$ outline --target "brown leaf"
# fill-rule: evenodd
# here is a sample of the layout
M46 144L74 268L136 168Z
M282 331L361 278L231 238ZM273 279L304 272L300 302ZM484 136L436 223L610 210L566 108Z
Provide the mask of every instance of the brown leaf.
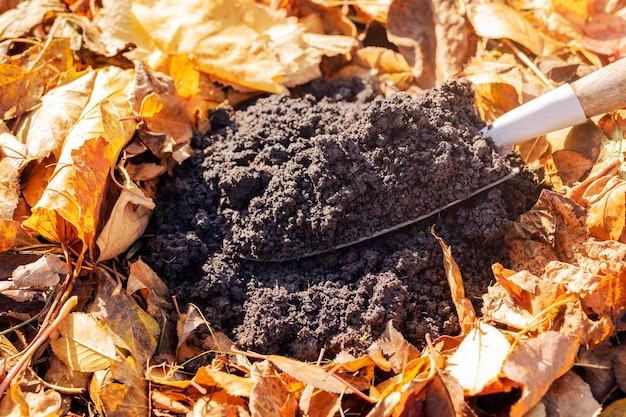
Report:
M594 416L601 408L600 404L595 400L591 392L589 385L582 380L576 373L570 370L564 375L557 379L552 385L542 401L546 406L549 411L555 412L560 416Z
M254 364L252 368L250 378L255 381L250 396L250 406L251 417L276 416L287 417L296 416L297 402L284 382L282 381L268 361L262 361Z
M328 372L318 366L277 355L268 355L264 357L277 368L298 380L307 384L331 393L342 393L351 391L341 380L334 377Z
M502 368L503 374L508 378L519 383L522 387L522 396L511 408L510 413L511 417L520 417L526 414L533 406L539 402L555 380L567 372L573 366L579 346L578 338L553 332L540 333L537 337L520 341L509 355Z
M477 317L471 301L465 297L463 282L460 270L452 255L450 247L440 238L434 234L434 226L430 233L438 240L443 252L443 261L449 286L451 291L452 299L455 305L459 319L462 334L467 334L472 328L477 321Z
M97 238L96 243L99 253L97 260L99 262L114 258L125 251L139 238L143 235L148 225L150 219L150 215L155 206L154 201L149 197L138 187L134 183L130 182L122 189L120 194L112 209L108 219Z
M128 280L126 287L126 292L131 296L140 294L147 305L147 310L154 318L160 318L162 314L171 309L171 302L169 296L169 289L156 273L140 258L130 264Z
M465 401L463 389L457 380L444 371L439 371L435 377L431 380L426 389L425 406L425 416L458 417L473 417L476 415Z
M466 35L464 19L460 15L453 1L443 0L438 1L428 0L394 0L390 5L387 18L387 34L390 41L397 45L399 50L413 69L413 74L421 88L431 88L454 76L461 71L468 45Z
M5 132L0 132L0 220L12 220L19 203L20 193L20 173L25 162L27 153L24 145L15 138L11 133ZM3 124L2 126L2 130L6 130Z
M89 386L90 395L101 415L109 417L138 417L147 415L149 407L148 388L142 372L144 364L135 362L132 357L128 357L123 360L113 364L109 370L96 371Z
M69 272L67 264L61 261L57 255L47 254L40 257L37 261L24 265L18 266L12 273L12 279L17 288L33 288L44 289L48 287L52 287L59 283L60 279L60 274L64 275Z
M0 15L0 39L20 38L28 34L32 28L58 13L65 13L67 10L64 5L60 0L28 0L22 2L15 8L7 11Z
M486 3L482 4L470 4L467 8L468 15L473 27L478 35L484 38L493 39L500 39L504 38L512 40L522 45L527 48L536 55L541 56L550 53L551 46L547 39L525 19L521 13L511 7L501 3Z
M592 160L591 160L583 154L577 151L568 149L561 149L556 151L552 154L552 158L556 171L555 173L547 172L546 175L555 175L561 178L562 183L567 186L571 186L583 179L588 172L590 171L594 164Z
M587 223L590 233L597 238L605 240L622 240L626 218L626 183L618 177L612 177L606 184L601 193L601 198L589 207Z
M368 356L371 358L376 358L379 351L382 355L385 361L387 361L394 373L400 373L408 363L421 356L419 350L405 340L401 333L394 328L392 321L388 321L385 330L378 340L373 343L368 349ZM375 361L380 368L387 370L386 365L379 363L381 361ZM386 367L381 367L382 365Z
M135 301L124 292L120 292L117 287L117 283L108 275L98 271L97 275L99 287L95 298L102 301L93 304L90 309L91 313L105 323L115 336L116 345L126 350L136 363L144 366L153 355L158 345L161 327L155 319L137 305Z

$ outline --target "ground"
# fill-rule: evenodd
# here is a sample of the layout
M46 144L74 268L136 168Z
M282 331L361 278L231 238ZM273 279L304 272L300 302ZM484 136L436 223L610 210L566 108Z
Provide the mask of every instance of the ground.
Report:
M452 81L415 99L404 92L382 100L371 87L358 80L330 83L320 79L287 95L263 97L241 109L218 108L211 114L212 131L206 137L194 137L195 156L163 179L157 197L159 202L146 235L144 258L160 275L180 301L198 304L213 327L226 332L239 347L263 353L278 353L305 360L315 360L324 347L330 356L344 349L360 352L380 335L389 319L414 345L423 346L425 335L455 334L459 328L443 268L441 248L431 233L431 227L450 245L462 271L466 293L478 305L493 277L490 266L495 262L508 263L503 238L507 226L536 201L539 185L524 167L517 176L454 207L396 231L339 250L325 251L432 211L503 177L520 164L515 157L505 158L478 132L484 125L474 110L472 86L466 81ZM276 263L276 258L296 258ZM302 257L320 251L326 253Z

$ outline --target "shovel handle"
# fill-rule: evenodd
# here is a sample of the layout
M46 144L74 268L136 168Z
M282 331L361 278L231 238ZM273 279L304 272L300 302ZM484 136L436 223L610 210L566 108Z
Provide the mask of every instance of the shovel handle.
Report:
M626 106L626 59L620 59L572 83L571 86L582 106L587 117L591 117L612 111L622 107Z
M508 112L480 131L485 137L491 137L496 145L502 150L506 151L519 142L564 128L584 123L588 118L615 110L626 106L626 57L600 69L570 84L565 84Z

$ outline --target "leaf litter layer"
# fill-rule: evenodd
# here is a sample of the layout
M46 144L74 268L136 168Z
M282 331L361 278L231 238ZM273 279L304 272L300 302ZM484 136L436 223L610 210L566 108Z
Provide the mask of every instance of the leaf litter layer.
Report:
M430 232L431 225L456 251L470 299L478 299L492 279L491 265L508 257L501 242L506 228L537 199L537 186L531 174L524 173L452 209L414 225L358 245L319 256L282 263L262 263L238 259L237 253L249 249L260 255L291 256L308 251L309 247L280 245L281 239L310 241L313 248L328 236L343 239L349 231L362 235L438 208L508 174L511 163L477 132L484 125L475 112L472 87L468 82L453 81L416 99L401 93L386 99L377 98L373 88L358 81L329 83L320 81L294 91L292 96L268 96L241 110L222 109L212 112L212 133L193 139L197 154L164 179L157 196L160 203L154 213L144 258L161 275L180 300L201 305L210 324L227 333L239 347L263 353L280 353L301 359L314 360L322 348L334 354L346 349L362 351L383 332L385 324L391 320L412 343L423 345L425 335L455 334L459 329L437 242ZM287 229L274 236L272 216L284 222Z

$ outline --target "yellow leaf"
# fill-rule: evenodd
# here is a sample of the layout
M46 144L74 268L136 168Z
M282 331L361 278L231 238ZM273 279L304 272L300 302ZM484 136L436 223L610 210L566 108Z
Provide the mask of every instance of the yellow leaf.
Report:
M480 394L488 385L498 380L502 367L509 355L510 344L506 337L496 328L488 324L479 322L476 327L468 333L452 356L448 359L446 369L450 374L458 380L467 395L472 396Z
M141 417L149 414L148 387L142 372L144 365L136 363L132 357L128 357L123 360L114 363L110 369L98 371L93 376L89 389L90 395L101 415L109 417Z
M61 359L73 370L84 372L91 372L108 368L116 359L116 350L108 329L102 326L92 315L76 312L70 314L57 328L50 337L51 345L54 352Z
M111 168L116 164L119 153L134 132L134 124L128 121L120 122L121 117L131 113L127 98L127 89L132 78L132 73L115 67L108 67L98 71L91 97L85 109L65 140L55 171L41 198L33 208L31 216L22 224L36 231L49 240L71 244L79 239L83 244L83 250L94 245L105 190Z
M524 46L537 56L541 56L549 54L550 48L546 38L527 20L516 10L502 3L487 3L483 4L471 4L467 5L468 16L477 34L483 38L498 39L504 38L512 40Z
M42 97L40 107L22 118L17 131L17 136L26 146L29 160L42 160L53 152L58 160L61 152L61 147L68 133L76 122L86 106L93 88L96 72L92 71L67 84L53 89Z
M157 60L169 55L193 54L194 61L200 71L209 74L217 80L240 88L260 90L275 93L286 91L285 86L304 83L321 75L318 65L323 55L334 55L338 53L347 53L355 44L355 39L348 37L332 37L312 34L308 38L303 25L294 17L287 17L284 9L272 10L251 0L238 0L227 2L223 0L214 0L208 3L197 0L186 2L183 8L178 1L162 0L157 2L133 1L132 12L143 28L142 33L148 33L158 47L157 53L151 57Z

